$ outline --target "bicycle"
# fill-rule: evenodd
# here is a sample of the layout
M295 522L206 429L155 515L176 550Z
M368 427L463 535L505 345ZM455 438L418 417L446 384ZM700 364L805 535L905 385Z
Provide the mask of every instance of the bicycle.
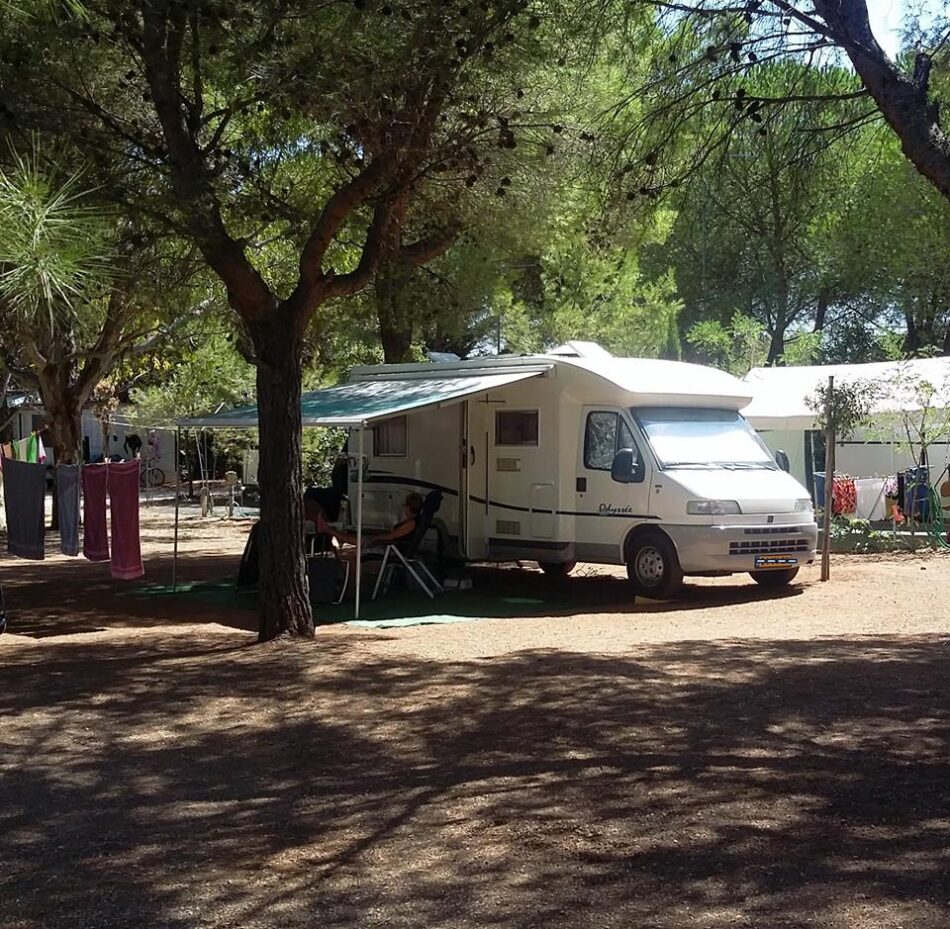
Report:
M165 472L159 467L151 464L151 459L145 459L142 463L140 470L140 486L143 488L156 488L164 485L166 478Z

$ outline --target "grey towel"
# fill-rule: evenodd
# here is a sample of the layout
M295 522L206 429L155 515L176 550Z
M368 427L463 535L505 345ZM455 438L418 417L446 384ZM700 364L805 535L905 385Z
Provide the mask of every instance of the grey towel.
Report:
M5 459L3 466L8 538L7 548L10 554L25 558L40 560L44 558L46 470L45 465Z
M63 555L75 556L79 554L79 515L80 511L79 478L80 469L78 465L64 465L56 467L56 480L58 499L58 508L60 532L60 549Z

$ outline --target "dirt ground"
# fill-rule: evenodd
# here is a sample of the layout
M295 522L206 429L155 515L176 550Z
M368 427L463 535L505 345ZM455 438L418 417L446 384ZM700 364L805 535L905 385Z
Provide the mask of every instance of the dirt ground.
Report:
M617 573L582 569L580 577L554 581L531 570L479 571L476 586L526 596L556 589L554 614L383 630L324 625L313 642L256 646L253 614L171 597L144 598L98 565L54 556L39 564L0 559L12 630L0 639L0 923L1 929L160 929L290 927L669 929L734 927L936 929L950 925L950 556L835 558L832 583L822 585L811 568L789 592L770 596L742 578L695 582L678 604L632 603ZM223 577L233 570L247 525L188 519L183 528L182 580ZM143 523L148 584L170 582L169 518L153 511Z

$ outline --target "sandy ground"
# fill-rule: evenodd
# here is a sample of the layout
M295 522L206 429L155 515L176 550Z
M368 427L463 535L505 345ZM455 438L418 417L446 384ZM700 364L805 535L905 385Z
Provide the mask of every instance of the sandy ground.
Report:
M695 582L678 604L630 603L623 579L591 568L560 582L526 569L477 573L482 589L555 595L556 614L385 630L322 626L314 642L254 646L253 615L164 598L142 599L99 566L56 556L39 565L0 559L0 577L11 605L11 631L0 645L0 928L165 927L578 927L789 927L943 929L950 923L950 557L835 558L833 582L821 585L813 569L782 596L770 596L742 578ZM183 526L183 579L222 577L233 569L247 525L189 519ZM170 581L168 514L155 511L143 521L149 584Z

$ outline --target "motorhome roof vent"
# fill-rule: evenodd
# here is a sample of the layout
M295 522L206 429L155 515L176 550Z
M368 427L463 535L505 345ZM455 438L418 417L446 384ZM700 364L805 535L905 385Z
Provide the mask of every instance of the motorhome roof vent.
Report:
M437 363L452 363L459 362L461 359L459 355L449 352L445 352L427 351L426 354L430 362Z
M590 358L612 358L611 353L596 343L592 342L572 340L548 352L549 355L565 357Z

